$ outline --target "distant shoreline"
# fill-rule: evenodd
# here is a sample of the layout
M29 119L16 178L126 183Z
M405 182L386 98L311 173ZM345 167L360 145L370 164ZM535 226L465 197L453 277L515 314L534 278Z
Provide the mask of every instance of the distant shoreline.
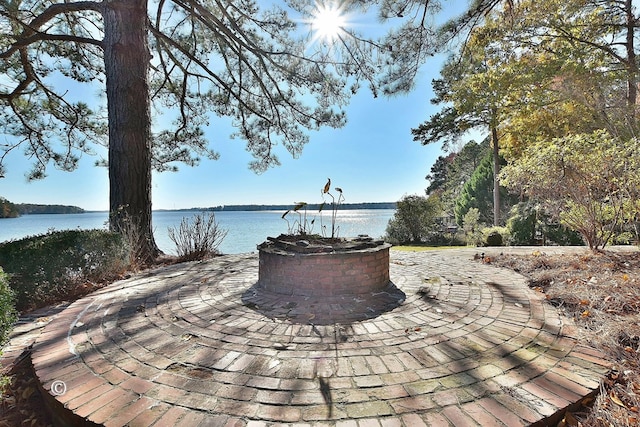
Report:
M293 208L294 204L280 204L276 205L254 204L250 204L248 205L224 205L212 207L200 208L172 209L158 209L153 211L264 211L281 210L285 211ZM382 209L396 209L396 202L364 202L362 203L341 203L338 210ZM310 210L318 210L322 204L314 203L306 205L306 208ZM330 211L331 205L327 202L323 208Z
M246 205L225 205L210 207L201 207L174 209L154 209L153 212L176 212L180 211L195 212L210 212L233 211L285 211L293 209L294 205L276 204L272 205L258 204L250 204ZM69 214L98 213L109 212L106 210L86 210L73 206L65 206L66 210L50 210L45 208L49 206L54 207L60 207L60 205L30 205L33 206L39 206L41 209L37 211L21 212L20 216L30 215L53 214ZM387 209L396 209L396 202L364 202L362 203L341 203L338 210L364 210ZM315 203L306 205L306 209L311 211L320 209L320 204ZM331 210L331 204L324 204L324 210Z
M14 204L4 199L0 198L0 218L15 218L27 215L50 214L78 214L85 213L86 211L76 206L62 205L27 204Z
M294 204L263 205L265 204L249 204L247 205L224 205L212 207L179 208L175 209L153 209L153 212L177 212L181 211L194 212L201 212L238 211L285 211L293 208ZM355 210L396 209L396 202L365 202L363 203L344 203L339 205L339 210ZM320 204L307 204L307 210L319 210ZM105 210L87 210L86 213L109 212ZM324 210L331 210L331 204L325 204Z

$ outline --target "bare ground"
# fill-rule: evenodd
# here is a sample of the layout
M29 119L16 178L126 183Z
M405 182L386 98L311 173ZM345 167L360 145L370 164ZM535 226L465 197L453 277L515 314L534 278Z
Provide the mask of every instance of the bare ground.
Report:
M602 351L613 364L613 368L602 383L600 395L593 402L589 402L589 407L567 415L561 426L608 427L640 426L640 388L640 252L603 251L577 255L548 255L542 249L533 251L528 255L500 255L485 261L494 265L509 268L527 277L531 288L544 294L548 302L558 308L562 314L573 319L578 327L578 339Z

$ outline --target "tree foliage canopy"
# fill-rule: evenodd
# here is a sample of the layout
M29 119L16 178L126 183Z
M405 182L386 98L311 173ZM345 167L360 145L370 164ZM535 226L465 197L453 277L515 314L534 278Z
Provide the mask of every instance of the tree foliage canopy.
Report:
M506 149L506 157L517 158L528 143L537 138L550 139L570 134L590 133L598 129L606 129L612 134L627 138L636 136L638 132L636 112L637 89L639 76L636 57L639 16L631 1L623 0L604 2L598 0L550 1L526 1L516 3L506 16L486 20L482 30L500 50L513 52L509 60L500 67L512 76L517 76L510 87L512 106L502 123L502 147Z
M416 1L353 2L343 7L346 14L375 7L380 19L394 26L381 38L367 38L351 28L343 28L338 39L329 47L321 40L312 43L303 23L313 20L314 2L295 0L269 6L253 0L174 0L148 4L145 33L149 38L149 94L154 113L153 166L159 170L172 169L176 161L196 164L199 156L216 157L202 134L211 114L230 117L237 130L235 136L243 139L255 160L250 166L259 172L279 163L275 147L280 144L296 157L308 139L307 130L327 126L340 127L346 122L343 107L359 87L366 86L376 95L397 93L411 89L418 68L436 48L436 35L430 19L436 7ZM105 73L105 25L109 25L109 17L118 9L134 9L133 4L147 5L147 1L80 1L76 2L16 0L2 2L0 6L3 34L0 50L2 89L1 132L15 137L5 148L1 158L22 144L34 163L30 178L42 178L49 162L64 170L74 169L81 153L92 153L91 143L106 145L107 118L100 103L72 99L61 81L63 76L85 86L95 81L111 84Z
M493 140L500 140L500 152L510 164L503 183L547 209L539 218L551 217L580 232L591 247L601 247L615 233L639 220L637 206L638 195L627 188L623 200L617 182L636 182L629 175L629 170L635 170L628 161L624 166L610 160L617 149L620 156L638 157L638 110L637 93L640 76L636 54L640 21L638 11L631 0L602 1L598 0L529 0L510 3L487 14L466 40L460 52L446 63L439 79L434 82L435 102L443 105L443 109L413 131L414 138L423 143L442 142L446 150L471 127L488 125ZM572 161L581 171L579 180L573 181L566 174ZM463 190L458 202L470 205L476 199ZM560 146L565 147L561 154L550 154ZM557 168L564 164L561 176Z
M627 140L610 136L606 131L597 131L591 134L572 135L550 141L543 141L529 146L520 160L509 165L503 169L503 182L512 187L518 188L528 196L545 202L546 211L551 213L565 225L579 232L591 248L600 248L610 242L613 235L622 225L632 223L640 218L640 139Z
M397 202L396 212L391 220L390 220L386 230L387 238L400 243L422 243L428 235L437 225L436 220L441 213L442 209L440 199L438 195L432 195L428 197L424 197L416 195L407 195Z
M19 210L17 206L6 199L0 196L0 218L14 218L19 216L20 214Z
M437 194L440 198L443 210L453 217L454 207L464 187L480 164L482 159L486 157L490 152L487 139L481 143L471 141L464 145L459 151L443 156L438 157L431 169L430 174L426 177L430 182L426 191L427 195Z
M464 184L455 202L454 212L456 221L459 225L463 225L463 220L467 212L472 208L476 208L479 213L479 223L491 224L494 207L493 189L494 177L492 152L487 152L473 172L471 176ZM508 197L506 188L498 187L501 194L500 200L503 204L499 207L501 211L508 211L514 202L514 197Z

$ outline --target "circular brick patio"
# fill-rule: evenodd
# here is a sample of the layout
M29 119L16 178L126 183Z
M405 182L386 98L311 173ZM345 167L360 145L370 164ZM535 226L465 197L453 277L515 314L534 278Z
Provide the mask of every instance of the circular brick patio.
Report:
M472 261L472 250L430 252L391 252L390 276L394 288L383 299L351 297L315 300L307 296L290 297L286 300L257 292L258 259L256 254L225 256L206 262L170 266L114 284L72 304L46 327L33 347L33 366L59 422L83 422L108 425L215 425L262 426L273 425L404 426L439 425L528 425L540 423L596 390L607 366L601 355L569 338L571 326L515 273ZM314 320L322 312L323 322Z

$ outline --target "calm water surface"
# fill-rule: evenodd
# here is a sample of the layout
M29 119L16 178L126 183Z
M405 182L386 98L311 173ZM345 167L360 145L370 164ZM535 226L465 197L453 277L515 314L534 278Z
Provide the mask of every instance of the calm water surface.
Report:
M287 222L281 218L283 211L221 211L215 213L216 220L221 228L229 230L219 249L223 253L230 254L256 251L256 246L265 240L267 236L275 236L288 232ZM86 229L105 229L108 216L107 212L91 212L80 214L25 215L18 218L0 218L0 242L46 233L51 230ZM338 236L342 237L363 234L376 238L383 236L388 222L392 217L395 210L376 209L372 210L340 210L335 224L338 228ZM153 224L155 238L160 249L167 253L175 253L175 246L168 236L168 227L178 228L183 218L191 218L199 212L192 211L158 211L153 213ZM331 225L330 212L325 212L322 218L322 222L330 232ZM321 217L317 215L313 232L321 234L320 223ZM290 223L296 218L288 216ZM314 216L309 215L310 220Z

